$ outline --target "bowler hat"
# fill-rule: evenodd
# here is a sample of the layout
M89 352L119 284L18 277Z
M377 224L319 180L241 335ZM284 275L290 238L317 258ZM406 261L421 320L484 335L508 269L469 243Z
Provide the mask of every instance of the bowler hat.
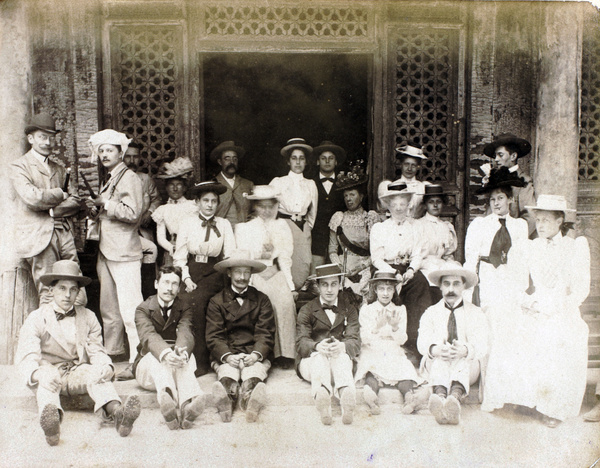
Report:
M194 184L190 189L190 194L193 196L197 196L203 193L211 192L220 195L226 192L227 188L223 185L216 181L205 181L198 183Z
M227 258L215 264L214 269L221 273L225 273L228 268L239 267L250 267L252 273L259 273L266 269L266 265L259 261L252 259L249 251L239 249L231 252L231 255Z
M303 138L293 138L288 140L285 146L280 150L280 154L288 159L293 149L300 149L305 152L306 156L310 156L313 152L313 148L309 145L306 142Z
M316 159L324 152L328 151L333 153L336 157L337 164L342 165L346 160L346 154L345 150L341 147L334 144L330 141L322 141L319 145L313 149L313 155Z
M210 158L214 163L220 158L223 152L228 151L233 151L237 153L238 158L242 158L245 153L245 149L241 146L235 144L234 141L226 141L221 143L212 150L210 154Z
M428 159L421 148L405 144L395 148L399 155L403 158L407 156L422 160Z
M447 193L446 193L441 185L433 184L429 184L425 186L425 192L422 198L424 202L429 198L434 197L441 197L444 203L447 203L448 197Z
M507 133L500 135L493 141L485 146L483 151L485 155L493 158L495 155L495 150L499 147L508 145L512 145L516 146L517 150L517 157L519 158L525 156L530 153L531 149L531 144L527 140L520 138L513 134Z
M428 279L436 286L440 287L441 279L445 276L459 276L463 278L465 282L465 288L468 289L476 285L478 281L478 277L476 273L463 267L457 262L455 267L451 264L446 268L438 270L433 271L428 275Z
M91 283L91 279L82 275L79 265L75 262L71 260L61 260L54 263L52 267L51 273L45 274L40 277L40 280L44 285L49 286L55 281L62 280L72 280L78 282L80 286L85 286Z
M41 114L34 115L29 124L25 128L25 134L27 135L37 130L41 130L48 133L55 134L59 133L61 130L56 130L56 123L54 118L50 114L46 113L39 113Z

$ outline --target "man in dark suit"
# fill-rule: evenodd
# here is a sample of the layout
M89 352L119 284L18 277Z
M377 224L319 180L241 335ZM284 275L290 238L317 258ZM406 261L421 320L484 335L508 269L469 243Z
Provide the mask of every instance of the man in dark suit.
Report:
M174 266L162 266L155 284L157 294L148 298L136 308L135 321L140 341L138 353L133 366L136 380L144 389L156 391L162 415L170 429L187 429L192 427L194 421L201 413L205 406L205 396L201 390L194 374L196 367L195 358L191 352L194 347L194 337L192 327L192 311L190 306L177 297L181 283L181 268Z
M331 218L334 213L338 211L343 211L345 207L343 197L343 191L334 190L333 186L335 179L335 168L345 162L346 156L344 149L328 141L323 141L320 145L313 150L313 154L316 158L317 165L319 168L319 173L314 179L318 192L318 205L315 223L312 232L312 266L313 272L316 267L324 264L327 260L327 256L330 233L329 224Z
M238 161L244 156L245 152L244 148L235 144L233 141L225 141L213 149L210 154L211 161L218 163L221 168L221 172L216 176L216 180L227 188L226 192L220 196L219 205L215 216L224 218L230 221L231 225L234 226L238 223L246 222L249 214L249 202L244 195L250 193L254 186L253 182L243 178L238 175Z
M270 361L274 345L275 321L272 306L267 296L249 285L251 275L262 271L267 267L261 262L252 260L249 251L238 250L233 252L230 257L216 264L214 268L221 273L226 272L232 284L210 299L206 315L206 340L218 381L213 385L213 395L218 410L223 422L231 421L233 405L239 398L240 407L246 414L246 422L256 422L259 411L266 405L266 387L264 383L271 365Z
M333 395L339 398L342 410L342 420L344 424L351 424L356 403L356 394L353 373L353 363L360 350L360 341L358 311L345 297L339 295L341 284L342 272L337 264L327 264L316 268L317 273L316 278L320 295L300 309L297 321L297 372L300 377L310 382L312 393L323 424L328 425L332 424L331 399Z

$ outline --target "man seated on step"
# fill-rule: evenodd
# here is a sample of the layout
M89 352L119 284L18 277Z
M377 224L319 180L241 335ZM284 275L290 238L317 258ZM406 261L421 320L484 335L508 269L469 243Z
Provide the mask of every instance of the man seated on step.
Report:
M60 423L64 416L59 395L75 395L88 394L95 403L94 410L100 413L104 420L114 421L117 432L123 437L128 435L141 410L140 402L137 396L130 396L123 405L112 383L114 367L102 344L101 329L95 314L83 306L74 305L80 289L90 283L91 279L83 276L77 263L71 260L60 260L53 265L50 271L40 277L40 281L49 288L49 294L52 300L29 314L21 329L15 361L27 384L36 394L40 417L40 423L49 445L56 446L60 438Z
M157 294L149 297L137 307L135 314L135 322L140 341L136 358L133 365L135 377L140 386L148 390L156 391L161 413L169 429L189 429L206 406L206 399L195 377L196 363L192 351L194 347L194 338L192 322L193 311L189 305L177 297L181 284L182 272L180 268L175 266L162 266L154 283Z
M455 268L451 264L445 269L431 272L428 277L431 283L440 288L443 296L441 300L427 309L420 320L417 344L419 352L423 355L421 366L422 373L432 386L433 393L429 400L429 409L439 424L459 424L461 408L460 403L468 393L470 386L476 382L480 374L481 362L487 354L488 346L488 329L486 317L480 308L464 300L462 296L464 290L473 287L477 282L477 275L456 262Z
M360 342L358 312L357 308L343 296L339 295L343 273L337 264L328 264L316 267L316 280L320 295L300 309L297 321L296 343L297 347L297 372L301 378L310 382L312 394L324 425L332 425L331 396L339 398L342 410L342 420L344 424L352 424L356 400L356 393L353 372L353 362L360 351Z
M239 407L245 412L246 422L255 422L261 409L265 406L267 397L265 381L270 368L274 344L275 320L272 305L266 294L249 285L252 274L261 272L267 267L263 262L252 260L250 251L236 250L227 258L214 266L215 270L228 276L231 283L210 299L206 314L206 343L211 356L212 366L216 373L218 381L213 384L213 399L223 422L230 422L234 404L239 400Z

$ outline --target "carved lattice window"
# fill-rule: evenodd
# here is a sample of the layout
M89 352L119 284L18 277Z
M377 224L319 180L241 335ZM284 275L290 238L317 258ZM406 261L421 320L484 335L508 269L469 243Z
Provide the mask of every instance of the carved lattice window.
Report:
M111 50L113 78L112 82L113 98L113 108L118 115L114 124L119 130L124 132L142 146L143 164L147 171L155 174L162 159L173 159L182 145L181 141L183 137L180 122L180 106L181 94L180 89L181 69L182 35L181 28L177 26L115 26L111 33Z
M456 87L456 77L455 32L450 30L421 30L416 32L400 32L394 36L395 70L395 144L399 145L407 143L421 146L429 159L422 165L421 174L422 179L452 182L454 173L452 166L455 122L454 106ZM396 159L395 166L396 177L401 174L400 161Z
M581 112L579 156L579 180L591 180L598 181L600 173L600 54L600 30L597 19L592 27L587 28L584 32L582 63Z
M205 26L207 34L223 36L232 35L257 36L305 36L328 37L355 37L364 38L368 33L367 10L362 8L336 8L318 7L300 8L296 7L246 6L239 7L215 5L207 7L205 11Z

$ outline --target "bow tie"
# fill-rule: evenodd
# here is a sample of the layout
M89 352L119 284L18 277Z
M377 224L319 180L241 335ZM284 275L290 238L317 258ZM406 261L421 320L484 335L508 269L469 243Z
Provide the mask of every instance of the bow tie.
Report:
M178 204L179 200L177 200L169 199L167 203L168 204Z
M58 322L66 317L74 317L76 314L76 312L74 308L71 309L71 310L65 313L55 312L56 318Z
M334 178L330 177L324 177L320 179L322 183L323 182L328 181L332 183L334 182Z
M221 235L217 227L215 218L213 217L209 219L204 218L201 214L199 214L199 218L202 222L202 227L207 227L206 231L205 242L209 240L211 228L214 231L217 236L217 237L221 237Z
M323 304L323 309L326 310L330 310L334 313L337 314L338 312L338 307L334 305L327 304Z
M239 298L243 300L247 298L248 291L247 290L241 293L239 293L236 291L232 290L234 295L234 299L235 299Z

